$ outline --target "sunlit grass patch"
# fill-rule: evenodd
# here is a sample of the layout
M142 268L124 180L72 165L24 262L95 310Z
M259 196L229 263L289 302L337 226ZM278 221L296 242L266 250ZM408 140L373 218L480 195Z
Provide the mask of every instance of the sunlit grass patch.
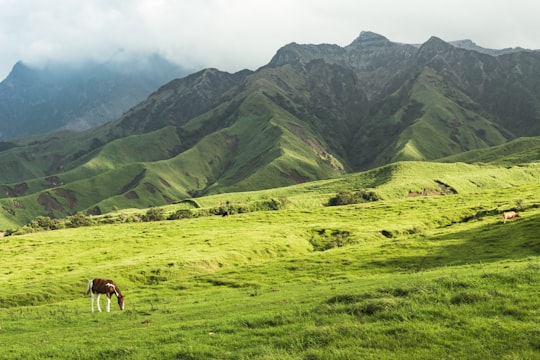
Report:
M538 220L540 216L538 184L519 187L487 190L472 194L393 199L344 206L307 208L287 207L277 210L154 222L115 224L51 231L1 238L3 260L0 264L0 334L4 348L0 358L96 358L91 346L101 355L109 352L120 358L178 357L200 359L396 358L471 358L531 358L540 348L538 340L540 267L539 263ZM113 301L110 313L90 313L90 298L84 296L88 280L96 276L113 277L126 296L126 310L121 312ZM500 211L516 205L516 199L523 199L522 217L503 225ZM102 346L112 338L118 340L113 346Z

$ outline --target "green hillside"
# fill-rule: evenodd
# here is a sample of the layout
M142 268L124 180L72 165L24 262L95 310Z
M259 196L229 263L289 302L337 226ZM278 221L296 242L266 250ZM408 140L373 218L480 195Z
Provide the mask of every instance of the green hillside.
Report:
M410 102L422 105L422 115L403 131L396 142L391 161L408 160L420 160L435 159L468 150L488 147L505 143L507 139L501 129L492 122L473 110L480 107L463 93L448 87L443 78L429 68L420 74L412 89Z
M51 217L64 217L79 211L94 213L110 212L113 206L123 208L159 205L213 192L235 191L279 187L311 180L337 176L344 172L343 165L326 151L307 124L300 126L298 119L275 104L266 94L256 93L248 96L236 104L237 120L228 127L204 136L187 150L178 152L183 140L174 127L168 127L148 133L120 138L88 151L70 169L55 177L53 186L43 185L50 182L51 176L42 177L19 184L4 185L6 189L21 188L25 191L17 195L18 208L14 207L11 198L15 193L6 191L5 207L11 210L7 216L13 224L22 224L39 215L45 214ZM210 122L216 114L214 110L209 114L205 113L187 123L184 132L197 133ZM61 205L52 208L39 203L39 197L48 196ZM34 173L45 174L44 168L53 166L46 156L41 169L35 169ZM69 192L71 200L57 198L57 191ZM52 138L55 148L61 147L62 140ZM218 110L227 113L228 107ZM89 146L100 141L92 140ZM98 135L107 131L99 129ZM72 204L66 207L66 200Z
M403 162L334 179L262 191L219 194L198 198L199 212L226 202L236 205L275 198L287 199L285 207L276 211L254 211L226 216L206 216L157 222L121 223L35 233L1 238L3 260L0 264L0 331L2 339L0 358L132 358L239 359L330 359L375 358L379 359L466 358L470 359L503 358L534 359L538 351L539 296L535 296L539 285L540 188L538 163L511 167L454 163ZM111 313L90 313L90 298L83 295L89 279L96 277L114 278L126 299L126 309L121 313L113 298ZM382 200L343 206L324 206L337 192L373 189ZM523 216L503 224L501 212L514 208ZM168 213L175 212L182 204L172 204L163 209ZM128 210L115 215L127 218Z
M229 130L207 137L189 151L184 152L173 158L154 162L137 162L117 168L110 159L133 155L128 152L110 151L115 143L111 143L87 164L69 172L62 178L45 178L27 183L27 189L40 188L41 182L68 181L62 186L51 186L50 190L13 198L0 199L5 211L0 218L0 228L7 229L17 228L42 215L45 208L47 216L54 218L62 217L82 210L90 214L107 213L117 209L156 206L210 193L227 193L222 196L227 202L230 196L226 190L241 193L236 196L242 199L244 191L265 188L269 190L258 193L275 198L289 198L308 189L327 197L345 185L355 192L364 189L375 189L379 197L385 199L398 199L417 194L443 192L441 185L460 193L534 183L540 178L540 169L536 163L537 153L534 149L535 139L523 139L502 147L495 147L479 151L485 159L501 158L491 164L481 163L477 164L453 163L399 162L364 172L335 176L329 180L303 183L311 174L303 171L311 171L321 177L330 177L335 169L340 169L340 163L328 156L310 164L308 154L316 149L313 142L304 146L289 147L286 143L288 130L269 119L261 122L262 131L256 131L252 143L244 144L248 148L260 150L253 154L242 150L243 144L237 140L242 137L234 132L243 131L239 122ZM301 183L292 187L271 187L275 180L268 182L277 172L283 179L282 186L292 183ZM283 148L272 149L272 133L282 138ZM289 167L288 163L303 164L300 171L286 172ZM77 171L87 174L83 180L69 181L71 177L77 180ZM473 153L465 157L473 162L482 159ZM250 161L237 161L238 154L251 157ZM508 166L508 161L520 159L519 166ZM270 167L259 167L259 162L275 164ZM145 135L138 138L136 143L143 143L142 137L152 138ZM213 176L217 173L222 173L218 181ZM203 197L197 200L205 205L206 201ZM238 166L251 162L252 167ZM96 197L103 200L95 204ZM160 156L148 152L148 156ZM178 178L178 172L186 175ZM13 186L10 191L16 191L17 187ZM246 197L254 197L252 192Z
M466 163L481 162L504 166L514 166L539 160L533 138L540 135L538 126L540 103L538 69L540 62L538 52L513 51L488 54L456 47L440 39L432 38L420 46L395 43L377 34L363 33L348 46L289 44L280 49L268 64L254 71L245 70L232 74L213 69L205 69L168 83L114 121L80 133L60 132L0 143L0 179L2 212L0 216L0 229L17 228L40 216L62 219L81 212L87 215L105 214L113 210L164 205L214 194L272 189L372 171L385 175L388 165L403 161L454 161ZM411 184L411 192L435 191L448 182L438 174L420 175L420 184ZM504 186L505 180L494 169L491 181L463 180L464 189L472 187L466 182ZM389 197L403 196L410 189L396 189Z
M474 150L443 158L441 161L446 162L450 162L489 163L504 165L521 164L530 162L535 160L540 159L540 138L536 137L526 137L524 138L520 138L502 145L490 148Z

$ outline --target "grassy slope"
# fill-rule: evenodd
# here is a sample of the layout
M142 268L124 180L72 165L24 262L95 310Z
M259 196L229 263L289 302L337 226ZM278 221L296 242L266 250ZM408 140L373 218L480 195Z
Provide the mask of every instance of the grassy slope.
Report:
M176 154L175 150L180 142L175 129L171 127L142 135L135 135L117 140L107 144L95 154L89 154L88 161L75 168L57 175L62 189L70 191L75 200L70 202L49 189L47 177L41 177L27 182L26 195L17 197L17 207L10 198L0 200L6 209L10 209L15 215L5 213L0 223L5 228L24 224L39 215L44 215L44 206L38 205L39 197L46 193L60 203L62 208L46 212L57 217L61 217L97 207L103 212L109 212L113 208L148 207L207 193L270 188L334 176L342 171L343 166L328 154L321 152L323 148L308 131L297 126L299 120L272 102L263 93L255 93L246 98L237 110L237 119L231 126L207 136L186 151ZM187 124L186 128L194 130L199 126L203 126L209 114L204 114Z
M455 163L450 164L423 162L399 162L368 171L347 175L337 178L312 182L281 188L242 193L213 195L196 200L204 206L215 206L226 201L242 203L272 198L285 198L289 200L289 206L298 208L313 207L319 207L326 203L328 199L342 189L357 191L364 189L372 189L382 198L388 200L397 200L406 198L409 192L436 191L441 187L433 180L438 180L452 187L459 193L472 193L489 189L504 188L535 183L540 176L540 168L537 163L511 167L503 167L486 164L473 164ZM306 192L311 195L305 197Z
M113 137L132 130L129 125L139 124L138 132L173 122L176 111L169 102L176 90L172 89L153 95L150 109L136 108L117 122L83 134L55 134L36 140L34 148L16 148L0 153L0 161L8 169L2 173L4 191L0 203L5 210L0 217L0 229L21 226L39 215L65 217L79 211L110 211L114 208L146 207L168 203L190 197L217 193L277 187L324 178L332 178L355 166L362 168L402 160L436 159L449 154L472 148L483 148L506 141L505 136L491 122L479 115L479 106L461 92L451 86L432 70L427 69L395 94L387 110L375 124L366 124L352 141L345 129L330 127L333 118L354 122L362 120L361 103L327 96L334 93L334 75L345 76L338 68L312 64L303 76L291 67L261 70L259 76L254 76L237 92L226 93L226 100L215 106L208 104L192 118L181 119L181 128L168 127L142 135L134 135L103 144ZM354 84L344 80L337 94L354 94ZM326 78L322 89L309 92L312 78ZM380 137L394 136L396 141L386 149L380 148ZM344 144L345 140L364 145L348 154ZM509 161L538 155L530 152L510 155ZM52 208L43 205L43 197L59 204ZM313 113L307 112L301 104L316 109ZM212 86L202 87L204 91L216 91ZM353 165L361 159L370 159L366 163ZM355 103L353 108L346 108L347 103ZM325 109L338 108L337 113ZM184 91L191 87L184 84Z
M479 115L478 110L479 106L459 90L452 88L439 76L430 69L425 69L417 78L411 92L411 100L423 104L423 115L401 133L390 153L392 154L391 161L410 160L433 160L445 156L473 149L482 148L504 143L508 140L491 121ZM404 116L401 112L393 115L397 117Z
M526 137L524 138L520 138L507 143L495 147L484 149L473 150L441 159L440 161L447 162L466 162L470 163L481 162L487 163L489 162L502 165L509 165L529 162L534 159L540 159L540 138L536 137Z
M0 358L93 358L107 356L131 358L302 359L395 358L397 353L402 358L534 358L540 348L538 327L539 277L540 183L522 178L536 168L518 167L504 170L493 167L458 164L402 163L344 178L261 192L217 195L199 200L207 206L226 199L240 202L257 197L284 196L291 199L290 208L279 211L151 223L109 225L2 238L3 261L0 265L0 330L3 345ZM120 313L114 303L110 314L89 314L89 299L82 296L88 279L94 276L113 277L126 295L126 311ZM302 205L319 203L335 190L363 188L370 184L388 200L365 204L327 208ZM449 196L406 198L395 195L415 184L413 173L451 183L461 194ZM522 218L503 225L499 212L516 206L518 200L525 208ZM311 243L339 243L345 246L315 252ZM516 184L496 188L494 175Z
M186 153L181 154L173 159L149 163L136 163L99 174L62 187L72 192L82 210L96 205L93 201L97 198L105 199L97 204L105 213L115 208L126 208L139 207L141 203L151 207L167 201L173 201L192 196L189 189L204 189L212 186L213 175L228 170L233 181L235 173L253 171L252 175L247 177L244 183L247 188L251 180L253 187L264 185L265 177L269 177L268 171L280 172L285 175L285 170L280 170L280 162L302 159L298 153L282 154L280 149L268 149L263 156L276 156L275 167L262 171L254 165L253 169L235 168L235 164L230 160L242 145L235 145L234 129L214 134ZM452 187L459 192L473 192L487 187L492 188L524 184L535 182L540 174L540 168L534 163L514 167L483 164L472 165L460 163L447 164L416 162L403 162L389 165L369 171L327 180L302 184L289 188L277 188L253 194L251 193L234 195L241 201L250 198L259 201L261 197L288 198L294 205L298 201L298 206L319 206L341 187L346 186L356 190L377 187L377 192L382 198L389 199L404 198L409 191L416 192L439 190L439 185L433 180L438 180ZM41 213L43 206L37 204L37 194L2 201L3 205L14 210L15 216L4 213L0 220L0 228L14 228L26 223ZM60 196L53 190L48 190L48 194L56 199L68 211L77 211L71 206L68 198ZM269 122L262 134L280 133L284 127L276 127ZM219 195L220 201L210 204L203 198L199 201L210 206L231 200L231 195ZM307 190L318 193L306 202L301 193ZM132 191L137 194L135 200L124 194ZM223 169L222 164L230 161L230 167ZM284 183L295 182L290 179L284 178ZM203 161L193 161L203 158L215 160ZM189 153L195 151L201 154L195 155ZM133 182L142 174L138 182ZM265 146L261 140L261 149ZM106 187L102 184L114 184ZM287 164L282 169L289 169ZM316 163L310 165L316 167Z

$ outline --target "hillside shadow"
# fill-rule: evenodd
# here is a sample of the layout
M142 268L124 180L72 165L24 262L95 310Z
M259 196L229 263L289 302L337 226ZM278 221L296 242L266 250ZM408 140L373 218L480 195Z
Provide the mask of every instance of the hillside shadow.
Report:
M540 255L540 215L529 216L525 213L523 217L507 223L499 222L482 225L466 230L429 238L429 241L434 242L440 241L445 242L459 240L459 244L435 247L424 256L395 257L389 259L384 262L403 270L421 271L444 266L456 266L469 264L494 262L504 260L517 260Z

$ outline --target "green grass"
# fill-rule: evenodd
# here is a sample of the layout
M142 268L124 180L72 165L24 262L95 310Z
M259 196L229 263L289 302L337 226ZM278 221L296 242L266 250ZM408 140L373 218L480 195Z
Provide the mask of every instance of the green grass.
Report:
M432 160L473 149L478 149L503 144L508 141L505 134L490 121L478 112L480 106L465 94L449 86L434 70L426 68L419 76L411 92L411 98L418 103L422 104L422 114L401 133L393 147L389 147L392 153L392 162L406 160ZM395 115L404 116L401 111Z
M495 147L473 150L441 159L441 161L448 162L466 162L471 163L478 162L490 163L505 165L511 165L530 162L533 159L540 159L540 139L533 137L523 137Z
M155 358L212 359L395 359L441 358L460 359L536 359L540 350L539 310L540 260L540 182L496 188L487 186L455 195L411 198L390 198L377 202L337 207L301 206L337 188L353 190L359 179L325 181L325 187L311 192L309 183L287 190L293 204L280 211L255 212L224 217L209 217L148 223L119 224L60 230L1 238L0 292L0 358L12 359L73 358L90 359L108 357L142 359ZM126 310L121 313L113 300L111 313L90 313L90 299L83 295L88 280L97 276L115 279L126 298ZM520 203L523 217L503 225L500 213ZM235 201L234 194L227 194L199 199L202 206L227 199ZM387 170L387 178L407 179L407 166ZM236 194L241 199L280 195L276 188L273 192ZM380 182L381 192L395 192L383 189L394 181ZM426 173L437 170L437 164L423 168ZM364 174L363 181L382 178Z

